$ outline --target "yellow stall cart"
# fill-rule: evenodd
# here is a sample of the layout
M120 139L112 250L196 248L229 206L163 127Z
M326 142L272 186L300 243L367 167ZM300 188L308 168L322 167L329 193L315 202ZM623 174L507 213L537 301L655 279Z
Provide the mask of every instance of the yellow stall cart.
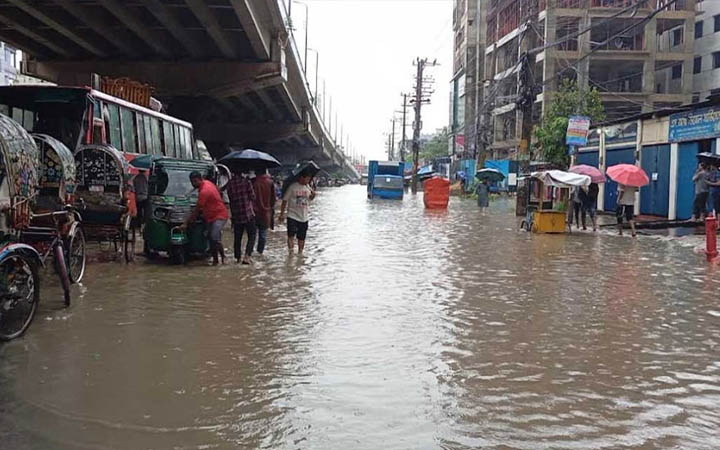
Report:
M567 211L560 209L563 199L567 205L570 195L570 190L576 187L588 187L591 183L591 178L587 176L558 170L547 170L532 173L528 180L529 185L527 190L528 200L528 205L527 215L521 226L527 230L539 233L563 233L570 230L567 224Z

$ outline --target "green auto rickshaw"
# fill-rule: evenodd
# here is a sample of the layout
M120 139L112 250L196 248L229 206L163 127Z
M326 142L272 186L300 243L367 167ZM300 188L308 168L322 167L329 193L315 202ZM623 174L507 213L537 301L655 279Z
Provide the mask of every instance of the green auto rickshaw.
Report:
M148 169L148 200L143 209L144 221L144 250L147 257L155 257L161 252L166 253L173 264L183 264L190 256L207 256L209 245L203 221L199 220L183 231L181 227L197 203L197 191L192 186L189 176L192 171L200 171L206 179L217 180L218 170L211 161L185 160L147 155L142 155L130 163L140 169Z

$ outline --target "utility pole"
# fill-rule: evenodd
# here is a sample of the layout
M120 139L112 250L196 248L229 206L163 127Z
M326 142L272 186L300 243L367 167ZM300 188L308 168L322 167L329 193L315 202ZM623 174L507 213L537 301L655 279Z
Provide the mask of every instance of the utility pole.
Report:
M518 96L515 104L520 109L521 125L520 145L517 157L519 163L519 172L524 175L528 173L530 168L530 148L533 126L533 109L536 93L536 88L534 79L536 55L530 51L537 47L537 32L538 0L530 0L526 2L527 8L525 12L525 28L521 40L521 46L519 50L520 58L520 68L518 74ZM525 194L524 190L527 186L517 192L516 215L525 215L526 209Z
M424 85L425 82L424 73L426 66L431 66L433 67L437 65L436 61L430 62L426 59L417 58L414 63L417 68L415 90L415 98L410 102L414 104L415 116L415 120L413 130L413 141L412 145L413 155L413 170L411 188L413 194L417 194L417 185L418 179L417 174L419 161L419 155L420 135L422 127L422 119L421 112L423 103L429 104L430 100L429 96L434 92ZM431 79L426 81L432 82Z
M391 156L392 154L390 161L395 160L395 126L396 120L393 116L392 122L391 143Z
M408 94L402 94L403 98L402 123L402 139L400 145L400 161L405 161L406 139L407 141L406 130L407 107L408 103Z

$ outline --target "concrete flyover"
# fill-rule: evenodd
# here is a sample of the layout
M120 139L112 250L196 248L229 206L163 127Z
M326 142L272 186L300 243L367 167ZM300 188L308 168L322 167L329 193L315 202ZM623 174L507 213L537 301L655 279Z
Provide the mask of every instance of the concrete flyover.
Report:
M92 73L113 77L128 77L153 86L157 97L167 106L168 113L192 122L199 138L204 140L213 154L220 155L233 145L257 148L272 153L288 165L306 159L315 159L325 170L340 170L350 178L359 179L359 174L332 138L313 102L309 86L302 69L298 49L289 30L284 0L0 0L0 39L26 52L30 56L23 68L24 73L62 84L88 84Z

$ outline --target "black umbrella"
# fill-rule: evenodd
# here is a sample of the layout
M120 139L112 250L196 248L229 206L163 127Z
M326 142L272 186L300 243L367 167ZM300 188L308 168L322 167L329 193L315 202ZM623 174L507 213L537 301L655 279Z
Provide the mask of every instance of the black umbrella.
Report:
M716 155L708 152L702 152L704 153L699 153L698 152L697 157L699 161L704 163L716 166L720 166L720 155Z
M479 170L476 174L476 178L481 181L496 182L501 181L505 179L505 175L497 169L487 168Z
M300 164L294 169L289 177L283 182L282 191L282 195L284 196L286 191L292 183L296 182L299 177L303 175L311 176L309 177L314 178L321 169L315 162L311 160Z
M266 169L274 167L278 167L281 165L279 161L268 153L250 149L246 149L244 150L234 150L229 153L220 159L218 162L234 169Z

